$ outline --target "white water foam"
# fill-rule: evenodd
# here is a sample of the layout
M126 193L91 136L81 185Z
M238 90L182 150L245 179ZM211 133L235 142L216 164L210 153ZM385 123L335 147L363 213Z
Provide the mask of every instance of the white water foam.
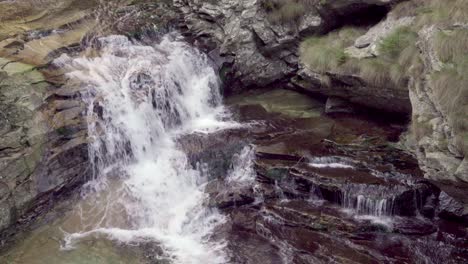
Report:
M350 169L354 169L354 167L352 164L352 162L344 158L338 157L313 157L308 164L310 166L316 168L331 168Z
M232 161L232 169L229 171L227 179L226 179L228 183L236 183L242 185L251 185L255 183L256 173L254 169L255 151L254 146L246 145L239 154L235 154Z
M69 249L75 247L85 237L102 237L125 243L144 241L156 241L175 263L226 263L225 241L213 241L210 237L217 226L225 221L224 216L215 210L207 208L202 204L207 195L203 191L207 176L190 166L185 153L178 149L175 139L178 135L195 131L207 133L236 125L227 121L228 116L221 104L217 77L204 55L182 42L167 35L159 45L145 46L133 43L123 36L110 36L99 40L101 48L99 57L71 59L64 57L58 59L57 64L70 68L69 76L88 88L83 96L88 108L88 130L91 141L89 148L90 158L95 168L95 179L89 183L85 196L104 196L110 192L113 198L107 200L102 208L94 209L102 219L91 224L86 230L66 235L64 248ZM242 177L233 172L233 178ZM110 189L111 184L120 187Z

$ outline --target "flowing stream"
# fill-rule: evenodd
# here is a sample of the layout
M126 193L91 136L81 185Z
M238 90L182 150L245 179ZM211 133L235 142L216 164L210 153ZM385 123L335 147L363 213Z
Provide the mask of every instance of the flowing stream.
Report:
M111 36L98 40L101 47L100 55L94 58L71 59L63 56L58 62L71 67L70 77L87 87L83 96L88 108L88 124L91 141L89 152L95 170L93 180L84 187L83 197L97 197L92 205L82 209L82 220L84 228L80 232L66 233L64 249L72 249L86 237L102 237L124 243L151 241L157 243L163 250L165 257L177 263L222 263L226 261L225 242L210 239L213 229L225 221L224 216L215 210L204 207L206 176L201 169L191 167L184 152L180 150L175 140L178 136L190 133L208 133L236 125L228 121L229 117L222 105L217 76L205 56L178 40L176 36L165 36L160 44L146 46L133 43L123 36Z
M81 190L80 197L73 196L49 212L8 251L0 255L0 263L56 264L69 263L175 263L179 264L266 263L468 263L466 226L436 217L439 190L422 177L417 161L409 154L388 144L391 126L384 126L354 117L330 117L322 114L323 104L293 91L278 89L257 92L226 100L230 111L223 107L218 77L206 56L185 42L176 34L168 34L155 44L141 44L122 36L108 36L95 41L85 57L75 58L64 55L54 61L57 66L65 69L70 81L66 84L81 91L86 110L89 141L90 179Z

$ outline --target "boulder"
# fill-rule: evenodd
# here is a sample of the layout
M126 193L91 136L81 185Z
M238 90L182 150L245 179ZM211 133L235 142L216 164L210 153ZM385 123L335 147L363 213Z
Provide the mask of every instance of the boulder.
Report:
M439 216L457 221L460 221L464 223L468 223L468 206L456 200L450 196L445 192L441 192L441 193L439 197L440 208L439 213L438 211Z

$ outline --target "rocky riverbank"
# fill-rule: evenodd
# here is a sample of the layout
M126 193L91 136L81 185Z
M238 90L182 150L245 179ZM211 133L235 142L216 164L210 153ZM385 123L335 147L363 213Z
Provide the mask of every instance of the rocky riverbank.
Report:
M81 99L81 89L64 75L65 70L54 65L53 61L63 54L74 55L86 53L86 48L91 46L96 36L122 32L135 37L141 36L148 31L159 33L165 31L175 15L163 11L167 3L152 3L144 2L127 5L126 1L118 1L106 4L94 0L84 1L39 1L33 5L24 2L0 1L0 106L1 110L0 123L1 138L0 147L0 245L12 240L15 233L33 223L35 218L52 209L59 200L69 195L92 177L88 152L87 123L83 116L86 111L85 106ZM144 8L153 15L138 12Z
M330 261L357 261L364 263L403 260L410 262L420 262L429 257L435 264L451 258L455 263L465 261L466 255L460 244L443 246L433 255L426 250L432 244L440 244L429 239L436 233L445 240L452 235L462 240L467 237L462 228L455 232L446 230L448 223L438 217L447 216L444 207L444 194L423 177L416 159L391 142L402 128L398 123L383 125L362 117L338 116L331 118L322 115L308 118L279 116L261 110L259 106L245 105L240 108L241 116L251 122L258 118L244 113L263 112L270 118L261 117L264 123L257 123L259 133L254 133L256 182L250 196L246 193L244 198L225 208L231 214L235 233L242 232L247 237L236 237L233 247L247 254L249 245L254 239L266 239L279 255L296 263L318 263ZM214 197L225 197L226 188ZM270 100L268 93L259 97L266 101ZM278 97L284 100L287 96L280 93ZM425 253L413 255L412 250ZM253 197L261 197L260 202ZM239 256L238 263L244 257Z
M463 263L468 257L465 248L467 235L462 224L455 224L450 221L466 221L459 218L447 207L447 195L424 177L416 159L395 141L406 126L398 121L381 123L369 116L344 114L325 115L323 103L292 91L278 90L250 92L228 99L238 119L246 125L239 129L224 131L210 135L189 136L191 140L182 139L182 144L189 152L198 153L196 160L208 160L208 171L214 171L213 179L205 188L210 197L208 204L223 211L230 218L216 236L227 237L232 263L282 263L281 259L290 263L327 263L332 261L368 263L391 262L396 261L441 263L448 259L454 263ZM241 175L231 174L238 167L243 168Z
M209 172L206 206L223 212L227 220L212 237L226 242L232 263L280 263L285 260L300 263L357 262L361 263L406 262L463 263L468 261L466 226L468 222L466 142L466 93L463 61L457 58L466 50L466 19L463 1L451 0L443 11L451 15L435 13L440 7L428 0L395 1L367 0L289 1L296 9L287 11L283 1L244 0L195 1L118 1L106 3L95 1L62 1L51 9L52 0L45 0L32 7L11 1L0 1L0 132L0 245L17 240L19 231L29 230L27 241L2 256L17 263L38 259L38 253L57 251L65 242L60 240L60 226L73 227L80 217L79 211L88 201L56 209L57 202L69 197L93 176L88 150L86 108L82 100L80 86L63 74L67 71L52 62L63 54L94 57L99 55L99 35L122 34L147 44L159 41L159 35L174 29L179 30L187 41L207 52L224 83L224 95L234 117L242 126L213 133L194 133L177 138L178 147L187 155L191 167ZM89 260L119 262L135 259L142 263L156 261L161 253L159 245L143 245L143 249L119 248L99 236L71 256L59 251L53 258L59 262L69 256L71 261L79 259L96 245L105 253L94 251ZM451 41L452 45L442 45L440 40ZM425 12L415 8L419 3L424 7Z
M267 1L255 0L233 1L192 1L176 0L175 4L183 15L182 21L183 29L197 39L199 46L207 50L222 66L221 75L226 81L226 94L253 87L266 87L272 84L280 83L314 96L323 95L329 98L330 105L347 102L405 116L411 119L407 134L403 140L411 151L415 153L426 178L433 180L456 200L459 216L466 217L466 154L466 112L467 94L462 63L457 61L468 48L463 37L466 32L466 5L458 1L450 1L442 6L436 1L345 1L338 0L322 1ZM442 38L451 43L465 43L449 45L443 49L440 43Z
M89 176L87 153L86 126L81 116L85 106L80 102L78 91L62 86L66 81L59 70L51 68L48 64L58 52L71 51L77 48L90 22L86 18L86 10L89 6L74 7L66 12L67 7L57 7L57 10L46 10L46 6L38 6L36 10L29 6L22 6L9 2L1 2L0 53L0 102L2 113L1 171L0 175L2 188L1 244L5 243L20 229L28 225L38 216L51 209L57 201L84 183Z

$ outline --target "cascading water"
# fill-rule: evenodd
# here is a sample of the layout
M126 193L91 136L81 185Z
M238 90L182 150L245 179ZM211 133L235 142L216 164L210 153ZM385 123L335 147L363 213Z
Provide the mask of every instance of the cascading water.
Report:
M329 168L350 169L354 169L353 162L354 161L341 157L336 157L333 156L329 157L313 157L308 160L310 160L308 164L310 166L316 168Z
M221 104L217 76L204 56L173 36L165 36L160 44L152 46L137 45L123 36L110 36L99 40L101 54L96 58L59 59L58 64L71 65L69 76L87 87L83 97L88 106L88 122L90 141L89 153L95 168L95 178L87 186L85 196L105 197L103 203L92 206L93 221L81 232L66 235L65 248L73 248L83 237L94 236L108 238L122 242L156 241L170 259L177 263L225 263L224 241L213 241L209 238L215 227L224 222L224 217L216 211L203 206L205 195L203 191L206 178L202 172L191 167L184 152L178 149L175 138L179 135L196 131L209 132L234 125L226 120L226 113Z
M388 189L383 188L383 189L364 186L360 186L350 185L347 190L343 193L342 202L342 206L347 209L351 210L359 216L369 217L377 222L381 222L389 225L390 218L395 214L393 213L394 207L394 196L387 193Z
M253 146L248 145L243 148L239 154L235 154L232 160L233 166L231 170L229 171L227 179L226 179L229 184L254 185L255 185L255 176L256 174L254 169L255 149Z

